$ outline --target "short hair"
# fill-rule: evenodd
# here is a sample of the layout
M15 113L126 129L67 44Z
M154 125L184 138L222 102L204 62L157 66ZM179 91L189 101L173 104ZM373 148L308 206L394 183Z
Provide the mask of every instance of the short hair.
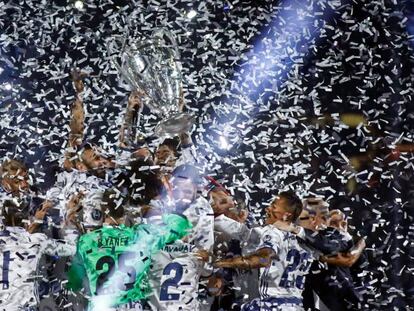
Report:
M292 214L292 222L295 222L301 213L303 208L303 205L301 199L292 191L283 191L285 192L280 192L277 197L284 199L285 203L285 204L284 208L289 212Z
M171 173L172 177L191 180L192 183L197 185L201 183L201 177L199 171L195 166L188 164L184 164L176 167Z
M346 215L342 211L338 209L334 209L329 212L329 217L331 217L335 215L339 215L342 219L344 221L348 220L347 219Z
M179 143L178 139L172 138L167 138L160 144L159 144L158 148L162 146L166 146L172 150L177 157L178 153L178 149Z
M122 194L121 192L114 189L109 189L104 192L101 204L102 211L104 212L105 217L111 217L115 219L122 218L125 214L125 210L124 206L126 203L126 199Z
M66 159L69 161L73 168L78 163L80 162L87 166L88 169L90 169L86 162L83 161L83 157L84 151L91 150L95 149L94 148L94 147L91 143L86 141L81 144L82 145L73 146L70 151L67 151L65 155Z
M314 197L312 198L307 198L303 200L303 208L309 212L309 214L316 215L318 212L322 214L326 214L326 216L329 212L329 204L321 198L319 197Z
M103 157L107 159L111 159L115 157L114 156L109 154L102 149L97 145L89 142L86 142L80 146L78 150L80 151L78 151L80 154L82 158L84 153L84 152L90 150L91 150L99 154L99 156Z
M124 177L125 184L128 188L129 198L131 203L135 205L142 205L149 204L150 201L162 193L163 185L158 173L158 170L150 169L154 164L152 159L136 158L129 161L130 169L126 173Z
M208 191L208 195L210 195L212 193L223 192L227 194L227 195L231 195L229 191L220 183L217 180L210 176L204 176L204 178L208 181L208 185L204 188Z
M8 175L12 175L16 173L18 171L28 171L28 170L25 164L21 161L14 159L7 159L9 160L5 160L0 167L0 180Z

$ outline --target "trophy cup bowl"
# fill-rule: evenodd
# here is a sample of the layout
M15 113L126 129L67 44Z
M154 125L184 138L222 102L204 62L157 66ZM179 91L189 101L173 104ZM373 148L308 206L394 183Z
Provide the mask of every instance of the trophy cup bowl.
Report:
M155 128L155 134L158 136L173 136L191 129L194 119L192 115L180 111L180 99L182 79L178 48L173 37L168 31L162 29L152 33L151 37L137 44L132 44L123 50L120 57L121 63L114 62L123 79L134 89L138 89L144 91L149 99L146 103L152 112L162 119Z

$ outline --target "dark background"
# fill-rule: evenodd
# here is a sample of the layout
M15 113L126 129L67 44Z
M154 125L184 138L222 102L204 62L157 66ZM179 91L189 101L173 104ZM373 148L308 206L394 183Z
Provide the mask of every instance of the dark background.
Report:
M198 117L193 135L204 170L224 183L237 198L248 207L253 218L259 219L270 199L280 190L293 189L302 196L323 195L333 208L341 208L349 216L353 235L367 236L370 265L367 269L376 292L366 300L370 310L408 310L414 305L413 252L414 213L413 152L405 152L413 145L414 123L413 84L414 4L410 1L312 1L308 0L296 1L86 1L83 11L75 10L73 1L0 1L0 153L2 157L18 156L28 164L39 185L45 189L53 182L52 173L63 153L68 132L69 108L75 96L68 73L75 65L91 73L86 80L87 139L112 152L116 149L116 139L129 89L120 81L106 47L118 36L128 37L130 41L142 40L156 27L167 27L177 36L182 56L185 95L188 108ZM147 110L141 129L149 136L157 120ZM192 8L198 12L191 21L185 14Z

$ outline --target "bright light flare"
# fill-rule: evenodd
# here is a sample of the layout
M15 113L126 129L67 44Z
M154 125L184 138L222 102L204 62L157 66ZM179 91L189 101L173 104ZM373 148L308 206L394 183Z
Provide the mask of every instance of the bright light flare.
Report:
M231 146L230 145L227 141L225 137L224 136L220 136L219 141L220 145L219 145L221 149L228 150L229 150Z
M78 1L75 1L74 5L76 9L81 10L84 8L84 2L80 0L76 0Z
M194 18L197 14L198 13L194 10L190 10L187 14L187 18L190 19Z

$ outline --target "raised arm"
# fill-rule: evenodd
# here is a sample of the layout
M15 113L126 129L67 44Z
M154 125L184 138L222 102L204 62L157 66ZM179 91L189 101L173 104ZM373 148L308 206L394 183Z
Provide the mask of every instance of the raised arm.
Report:
M127 147L135 142L136 137L137 133L136 121L138 117L142 111L143 107L143 99L144 93L139 91L132 91L128 99L127 109L124 118L123 123L120 130L119 139L119 143L120 147Z
M276 254L274 250L270 248L261 248L255 252L246 256L239 256L231 258L219 260L212 265L217 268L230 268L237 269L235 268L246 269L251 269L267 267L271 266L272 259L276 258Z
M75 100L71 108L70 132L69 137L69 147L74 148L81 145L83 141L84 130L84 126L85 114L83 104L82 94L84 90L84 85L82 79L85 75L85 74L76 69L72 71L72 79L74 84L75 92L76 90Z
M194 144L193 143L190 133L186 131L179 134L181 153L181 155L177 165L182 164L193 164L197 162L197 156ZM183 113L185 106L184 97L184 93L182 88L181 88L179 104L179 111Z
M163 214L162 218L164 225L157 229L159 236L159 240L155 248L162 248L166 244L168 244L182 238L187 235L192 227L191 223L189 221L185 216L176 214Z
M36 232L43 223L44 218L46 215L48 210L52 207L53 207L53 202L49 201L50 200L45 200L42 204L41 206L36 212L34 216L34 220L30 223L27 229L28 232L32 234Z

